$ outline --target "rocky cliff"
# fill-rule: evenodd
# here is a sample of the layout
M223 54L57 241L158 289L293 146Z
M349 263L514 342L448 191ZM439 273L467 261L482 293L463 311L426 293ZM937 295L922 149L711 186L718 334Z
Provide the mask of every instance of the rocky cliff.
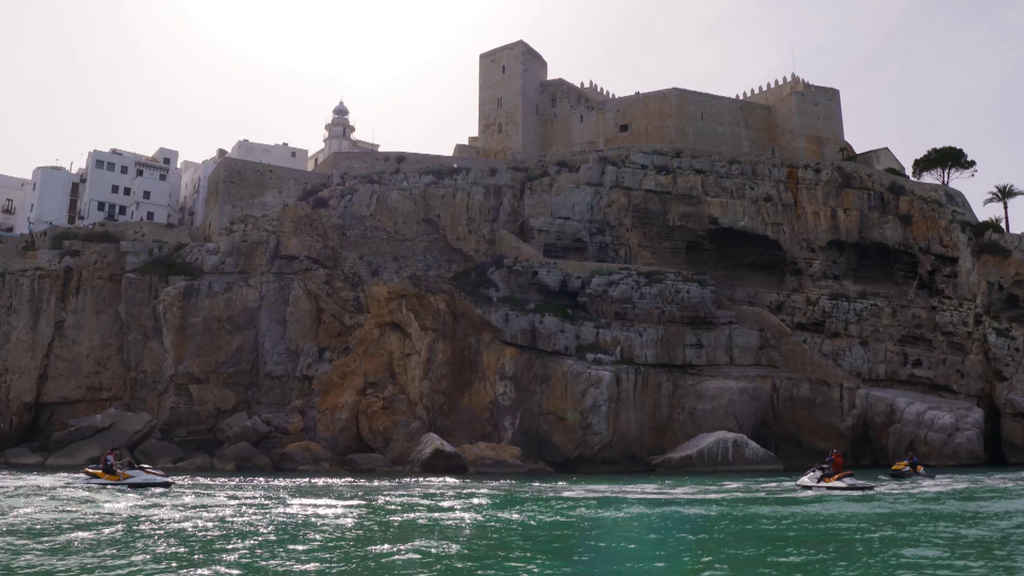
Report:
M932 464L1024 463L1024 376L1020 375L1024 316L1024 255L1018 235L999 235L980 226L963 196L950 188L920 184L848 163L793 166L778 157L726 159L686 149L616 151L471 169L445 165L405 171L397 156L386 169L355 175L337 169L324 186L311 185L272 214L237 218L208 241L127 238L128 228L112 230L121 242L62 241L39 234L19 265L10 254L0 281L0 305L7 315L0 332L0 447L43 441L75 419L118 405L154 415L160 437L192 454L213 452L245 435L265 453L301 442L317 443L336 461L349 454L375 452L399 464L409 459L423 435L432 431L454 446L485 442L518 446L524 458L565 470L648 468L650 459L704 433L724 430L744 434L791 466L802 467L838 447L856 464L885 464L911 450ZM244 433L217 426L235 417ZM225 170L256 170L237 160Z

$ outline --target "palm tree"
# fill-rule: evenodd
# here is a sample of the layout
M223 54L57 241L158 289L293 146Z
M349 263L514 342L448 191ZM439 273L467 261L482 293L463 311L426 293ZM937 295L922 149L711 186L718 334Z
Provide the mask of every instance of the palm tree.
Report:
M1006 231L1010 233L1008 210L1008 202L1013 199L1020 196L1024 196L1024 192L1012 184L1007 183L995 185L995 190L989 192L982 205L1001 203L1004 209L1004 219Z
M1004 217L1002 216L995 215L987 218L985 221L1002 227L1004 222Z

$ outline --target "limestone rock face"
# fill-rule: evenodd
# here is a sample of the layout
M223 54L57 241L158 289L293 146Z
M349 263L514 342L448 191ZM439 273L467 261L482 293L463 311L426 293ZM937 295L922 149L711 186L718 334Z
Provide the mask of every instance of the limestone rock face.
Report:
M359 432L363 440L376 451L386 455L389 460L401 464L405 463L426 431L425 425L411 413L408 398L403 395L387 397L371 396L362 401L359 408Z
M25 448L19 447L15 447L6 450L0 453L0 463L12 466L35 467L39 467L43 465L45 461L44 456L33 452Z
M334 174L306 174L324 184L314 205L260 165L227 158L215 178L219 197L239 218L217 222L217 235L160 226L117 229L122 243L82 242L64 251L37 233L38 251L0 249L0 351L0 449L23 444L73 466L115 445L142 443L153 431L113 438L114 423L71 423L125 402L124 412L150 414L161 438L194 455L244 443L267 455L308 440L325 448L333 461L372 451L404 467L428 430L457 446L482 442L520 448L522 463L542 462L560 470L648 468L651 459L707 432L743 434L797 470L837 447L856 465L886 465L908 448L936 463L1024 462L1024 249L1017 236L984 231L961 193L843 162L794 165L779 155L726 157L691 149L666 147L569 154L555 163L523 157L502 164L478 159L395 162L381 157L342 158ZM181 277L148 263L151 251L193 272Z
M185 455L184 451L175 444L158 440L149 440L139 445L133 452L134 458L139 464L147 464L156 467L162 466L176 461Z
M217 451L213 460L213 467L219 471L274 471L274 465L268 456L245 441L223 447Z
M369 453L357 453L345 456L340 463L341 467L352 472L363 473L373 472L379 469L387 469L393 467L393 463L385 457L377 454Z
M469 466L467 460L457 449L434 433L426 433L421 439L409 460L409 467L414 471L432 474L461 474L469 472Z
M754 472L783 471L783 465L775 455L759 446L744 435L725 431L718 431L699 435L664 455L654 458L652 462L658 470L674 471L707 472L731 471L736 472Z
M981 464L985 462L984 441L984 414L980 408L968 402L944 399L917 393L893 390L863 389L858 391L857 402L864 412L864 426L875 453L886 457L888 462L896 462L905 458L908 452L913 452L921 461L934 465L950 465Z

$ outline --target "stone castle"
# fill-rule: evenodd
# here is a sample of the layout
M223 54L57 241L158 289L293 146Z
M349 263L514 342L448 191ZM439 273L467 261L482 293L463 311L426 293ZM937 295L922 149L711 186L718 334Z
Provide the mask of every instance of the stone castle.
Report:
M676 88L619 97L591 83L576 85L563 79L548 79L546 59L522 40L480 54L478 135L455 149L454 156L504 159L518 153L543 154L633 146L682 146L738 154L765 153L773 150L787 158L809 160L853 160L853 148L845 141L840 94L837 89L813 85L795 75L731 98ZM857 160L874 167L904 169L889 150L880 148Z

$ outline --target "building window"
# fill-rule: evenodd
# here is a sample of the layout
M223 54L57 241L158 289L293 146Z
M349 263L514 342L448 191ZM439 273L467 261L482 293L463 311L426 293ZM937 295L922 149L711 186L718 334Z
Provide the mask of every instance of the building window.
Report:
M107 162L106 165L106 171L110 172L114 172L115 170L115 163L111 162Z
M629 131L629 125L627 124L620 124L619 127L618 131L621 133L625 133Z
M551 101L551 107L552 109L556 109L557 107L557 100L556 98L552 98Z
M117 195L115 194L119 194L119 186L117 185L112 185L111 189L111 193Z
M143 191L143 199L145 200L149 200L151 197L151 192L149 191Z
M505 74L506 68L504 64L502 66L502 74Z
M37 183L33 182L33 191L37 190L36 189L36 184Z
M73 212L77 212L77 199L72 197L69 201L69 203L68 212L73 213Z
M5 199L3 206L3 212L9 214L14 214L15 212L14 206L13 199Z
M119 206L118 209L118 214L122 216L126 214L127 210L126 206Z
M161 173L158 178L161 181L166 181L168 175Z
M128 166L124 165L123 164L120 168L120 173L123 175L127 175L129 171L129 170Z
M130 196L131 194L131 188L129 187L124 187L123 190L123 195L126 196Z
M146 211L146 220L149 221L154 221L154 216L155 218L154 212L150 211Z
M502 98L500 97L498 97L497 101L497 105L498 109L501 109L502 107Z
M104 161L100 159L96 159L98 160L95 160L95 168L98 169L102 170L104 167Z
M291 158L296 158L296 153L297 152L293 151L291 153Z
M30 213L34 213L34 204L33 202L30 206Z
M139 168L137 168L136 171L136 178L140 178L143 177L144 173L143 169Z
M502 123L499 122L497 125L497 132L498 134L502 134L503 130L503 126Z
M97 202L97 210L101 212L105 211L106 207L106 203L104 202Z
M67 223L70 227L71 226L75 225L75 215L68 215L67 218Z
M580 123L583 123L583 115L581 114L579 118Z
M536 104L535 110L535 114L539 115L539 104Z
M164 165L169 166L170 166L171 162L170 158L164 157L163 160L162 159Z

